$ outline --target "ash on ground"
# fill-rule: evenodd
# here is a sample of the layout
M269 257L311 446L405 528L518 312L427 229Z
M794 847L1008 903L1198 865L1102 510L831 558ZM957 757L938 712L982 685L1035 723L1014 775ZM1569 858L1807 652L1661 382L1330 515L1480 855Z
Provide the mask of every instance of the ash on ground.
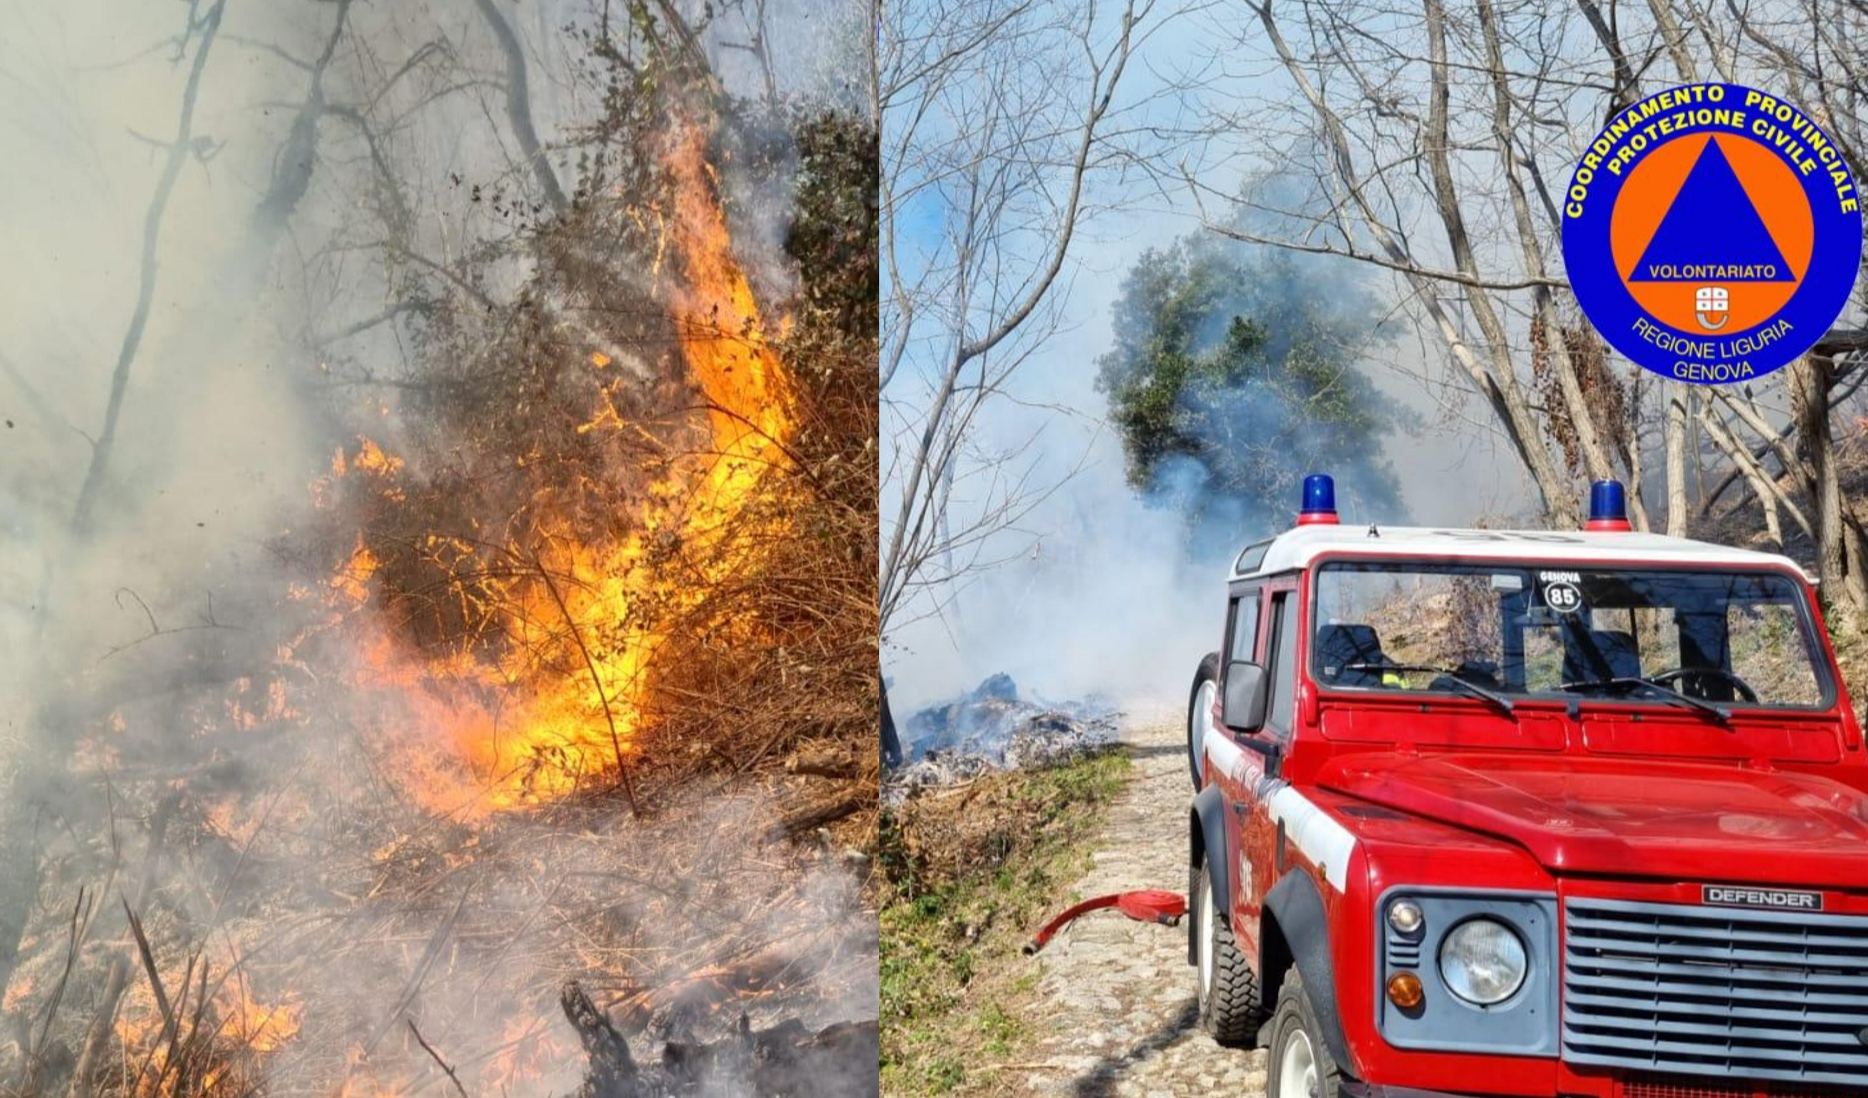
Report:
M884 799L892 804L924 787L956 784L989 771L1054 765L1084 751L1114 742L1120 712L1110 700L1096 696L1077 702L1056 703L1021 696L1018 686L1008 674L993 674L972 691L952 701L922 709L908 719L903 732L904 764L884 774Z

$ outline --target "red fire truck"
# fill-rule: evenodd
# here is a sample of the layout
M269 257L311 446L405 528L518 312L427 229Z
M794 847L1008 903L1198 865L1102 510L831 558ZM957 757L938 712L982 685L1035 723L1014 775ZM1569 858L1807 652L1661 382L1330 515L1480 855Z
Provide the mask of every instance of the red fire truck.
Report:
M1242 550L1231 571L1223 648L1202 661L1190 698L1190 944L1204 1028L1222 1044L1267 1047L1270 1098L1429 1098L1452 1095L1630 1098L1797 1098L1868 1093L1868 760L1827 636L1811 577L1785 557L1630 531L1620 483L1596 482L1584 531L1442 530L1340 524L1328 476L1309 477L1297 527Z

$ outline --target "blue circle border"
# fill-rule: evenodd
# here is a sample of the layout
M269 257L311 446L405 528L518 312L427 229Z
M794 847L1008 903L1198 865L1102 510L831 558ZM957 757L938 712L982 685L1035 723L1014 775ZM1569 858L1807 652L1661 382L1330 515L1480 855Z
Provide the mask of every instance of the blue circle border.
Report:
M1759 143L1783 159L1802 184L1813 217L1813 250L1804 279L1784 308L1763 323L1743 331L1710 333L1681 331L1656 319L1638 304L1622 282L1612 254L1609 226L1626 177L1606 170L1606 156L1591 171L1581 216L1569 216L1570 197L1586 164L1587 152L1609 136L1608 124L1592 138L1562 197L1562 250L1570 283L1583 313L1611 346L1641 367L1668 379L1706 385L1752 380L1779 369L1814 346L1843 312L1854 287L1861 263L1863 218L1853 173L1838 149L1837 167L1845 174L1858 208L1844 212L1828 166L1817 160L1817 169L1805 177L1791 159L1749 130L1752 117L1767 117L1787 133L1790 125L1745 107L1746 93L1767 94L1742 85L1709 83L1677 86L1653 94L1611 116L1609 124L1661 96L1717 87L1722 89L1722 102L1701 101L1662 108L1611 145L1611 155L1648 124L1684 109L1743 109L1748 115L1744 130L1710 122L1685 125L1649 143L1639 155L1643 159L1665 143L1707 133L1736 136ZM1638 319L1681 339L1727 345L1787 319L1792 329L1781 339L1745 356L1752 372L1727 379L1678 376L1674 365L1684 357L1640 338L1632 329ZM1793 109L1832 146L1836 144L1807 112L1777 96L1768 97ZM1810 157L1808 142L1793 133Z

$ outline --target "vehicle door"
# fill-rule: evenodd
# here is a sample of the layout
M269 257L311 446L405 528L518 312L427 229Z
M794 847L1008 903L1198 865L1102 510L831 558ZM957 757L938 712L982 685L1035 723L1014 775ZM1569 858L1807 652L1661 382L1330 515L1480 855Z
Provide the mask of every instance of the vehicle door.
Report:
M1263 801L1275 776L1275 761L1289 743L1296 712L1298 597L1295 580L1268 584L1257 593L1261 601L1252 656L1228 654L1227 667L1236 659L1248 659L1264 666L1269 689L1265 726L1253 733L1226 732L1240 750L1234 758L1234 770L1224 791L1228 799L1228 845L1235 859L1230 872L1234 931L1247 958L1259 958L1260 922L1264 898L1278 877L1276 831Z

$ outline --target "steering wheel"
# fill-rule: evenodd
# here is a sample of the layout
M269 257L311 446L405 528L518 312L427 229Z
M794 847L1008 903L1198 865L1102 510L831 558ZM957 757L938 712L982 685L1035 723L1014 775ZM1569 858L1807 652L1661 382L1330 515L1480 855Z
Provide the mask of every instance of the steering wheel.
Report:
M1759 699L1756 690L1737 674L1725 669L1713 667L1692 667L1682 666L1645 676L1652 681L1665 684L1690 675L1706 675L1726 680L1735 688L1744 701L1755 704Z

